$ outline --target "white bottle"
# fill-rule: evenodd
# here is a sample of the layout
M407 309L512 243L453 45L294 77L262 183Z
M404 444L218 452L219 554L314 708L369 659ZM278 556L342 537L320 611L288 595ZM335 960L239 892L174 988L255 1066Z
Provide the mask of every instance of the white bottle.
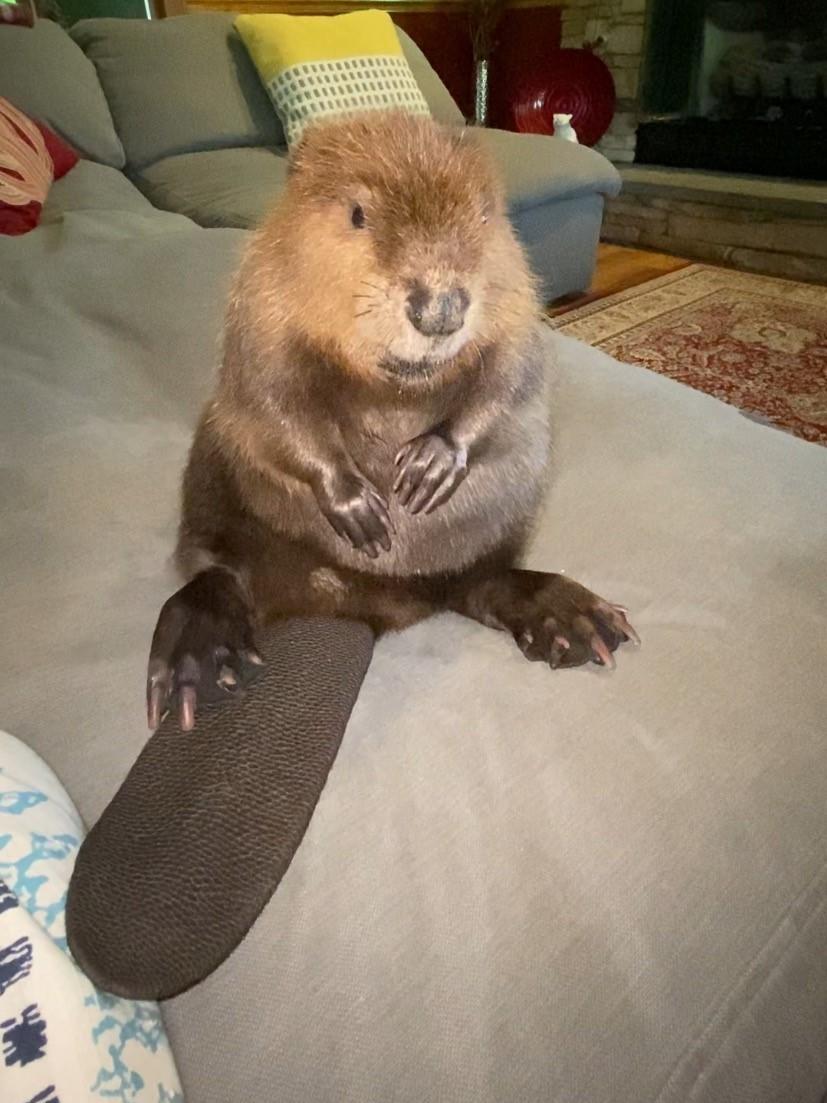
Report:
M571 125L572 114L553 114L554 136L566 141L578 143L577 133Z

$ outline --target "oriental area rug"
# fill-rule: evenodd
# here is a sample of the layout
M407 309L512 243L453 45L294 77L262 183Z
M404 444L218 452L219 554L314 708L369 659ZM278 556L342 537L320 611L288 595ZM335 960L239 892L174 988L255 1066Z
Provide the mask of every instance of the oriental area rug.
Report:
M827 446L827 288L696 264L549 319L552 328L601 349L621 361L637 363L738 407L746 416Z

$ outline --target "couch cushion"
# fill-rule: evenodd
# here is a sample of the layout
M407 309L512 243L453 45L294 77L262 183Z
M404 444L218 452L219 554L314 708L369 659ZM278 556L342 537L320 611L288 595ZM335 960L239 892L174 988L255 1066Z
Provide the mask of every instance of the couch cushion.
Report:
M514 212L542 205L550 201L597 193L612 196L618 194L621 184L618 172L603 155L588 147L539 134L521 134L491 129L481 129L476 132L483 145L494 157L504 177L510 208Z
M258 224L283 187L286 179L288 159L285 148L248 148L215 150L169 157L147 167L134 178L137 185L157 207L186 215L202 226L213 227L218 226L248 228Z
M54 183L43 207L41 225L59 221L70 212L95 212L98 216L104 212L132 212L140 214L161 215L120 170L88 161L82 160L63 178Z
M0 25L0 94L31 117L45 123L72 145L81 156L118 168L125 164L124 153L94 67L64 30L48 20L38 20L33 28Z
M110 18L87 20L74 25L71 34L97 68L131 167L139 168L173 154L238 146L277 145L284 141L282 128L246 50L233 25L234 15L227 13L198 13L159 21Z
M285 182L287 170L286 149L249 148L220 150L171 157L147 167L134 176L136 183L156 206L188 215L203 226L230 226L247 228L258 224ZM541 135L524 135L488 130L476 132L494 157L505 179L510 212L515 215L549 203L600 193L615 195L620 185L617 170L600 154L588 148Z
M554 396L557 475L528 558L529 567L566 570L632 609L644 648L620 656L617 671L551 671L524 660L510 638L449 615L381 640L334 769L296 860L248 938L213 977L164 1009L188 1099L206 1103L234 1100L518 1103L804 1103L822 1098L827 1080L827 817L825 560L827 451L758 425L707 396L549 333L548 355L562 357ZM55 767L87 822L100 813L147 739L142 694L148 642L162 601L176 585L169 561L177 524L180 472L216 360L228 286L246 235L235 230L202 231L187 219L151 211L106 225L80 211L18 239L0 239L0 342L7 365L0 416L0 570L6 631L0 633L0 724L18 733Z
M397 26L396 31L404 54L429 107L432 117L439 122L452 125L464 125L465 120L458 106L420 48L407 33Z
M617 670L556 672L525 661L510 639L450 616L381 639L327 786L293 865L246 940L213 976L164 1008L186 1094L202 1103L250 1099L484 1103L816 1103L827 1085L827 785L825 612L827 451L750 423L731 407L572 341L555 339L562 362L555 393L557 477L527 561L535 569L561 568L631 606L644 647L619 654ZM226 1072L225 1052L240 1058Z
M275 146L285 143L283 128L234 25L235 13L204 12L152 22L109 18L85 20L75 25L70 33L96 67L118 127L130 166L138 169L169 155L237 146ZM462 125L463 115L420 49L405 32L397 28L400 45L435 120ZM187 96L182 96L182 79L186 81Z
M644 648L621 655L617 670L556 672L525 662L510 638L450 615L381 640L326 790L293 866L250 935L214 976L164 1009L188 1099L208 1103L232 1100L518 1103L804 1103L822 1098L827 1078L827 894L825 588L827 451L748 421L735 410L659 376L549 334L549 353L562 356L555 397L557 476L527 562L535 568L562 568L632 608ZM201 231L187 220L155 213L150 220L176 226L172 233L125 232L138 216L122 216L118 233L81 214L0 245L0 340L10 364L0 405L0 571L6 632L0 633L0 723L17 732L54 765L88 822L98 815L147 739L142 694L147 647L160 604L176 584L167 562L174 543L181 467L215 361L226 294L244 235L232 230Z

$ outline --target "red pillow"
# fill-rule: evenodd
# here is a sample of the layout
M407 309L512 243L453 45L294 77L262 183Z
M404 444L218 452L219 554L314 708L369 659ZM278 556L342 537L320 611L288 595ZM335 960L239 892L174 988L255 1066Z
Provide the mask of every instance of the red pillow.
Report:
M6 3L0 2L0 23L7 23L29 27L33 26L35 13L32 3L28 0L6 0Z
M46 148L52 160L55 180L61 179L65 175L78 163L79 157L75 150L43 123L35 120L35 124L42 134Z
M53 180L65 175L77 162L78 158L75 152L46 126L34 122L4 99L0 97L0 234L15 235L26 233L37 225L44 202Z

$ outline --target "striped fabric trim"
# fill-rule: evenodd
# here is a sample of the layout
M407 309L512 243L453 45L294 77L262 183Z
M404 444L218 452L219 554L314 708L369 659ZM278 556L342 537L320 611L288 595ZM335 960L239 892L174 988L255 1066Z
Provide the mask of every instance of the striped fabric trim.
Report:
M268 83L268 90L285 127L289 145L299 140L304 127L312 121L350 115L364 111L394 108L406 110L416 114L429 114L428 106L404 57L388 55L371 55L332 60L315 61L295 65L280 73Z

